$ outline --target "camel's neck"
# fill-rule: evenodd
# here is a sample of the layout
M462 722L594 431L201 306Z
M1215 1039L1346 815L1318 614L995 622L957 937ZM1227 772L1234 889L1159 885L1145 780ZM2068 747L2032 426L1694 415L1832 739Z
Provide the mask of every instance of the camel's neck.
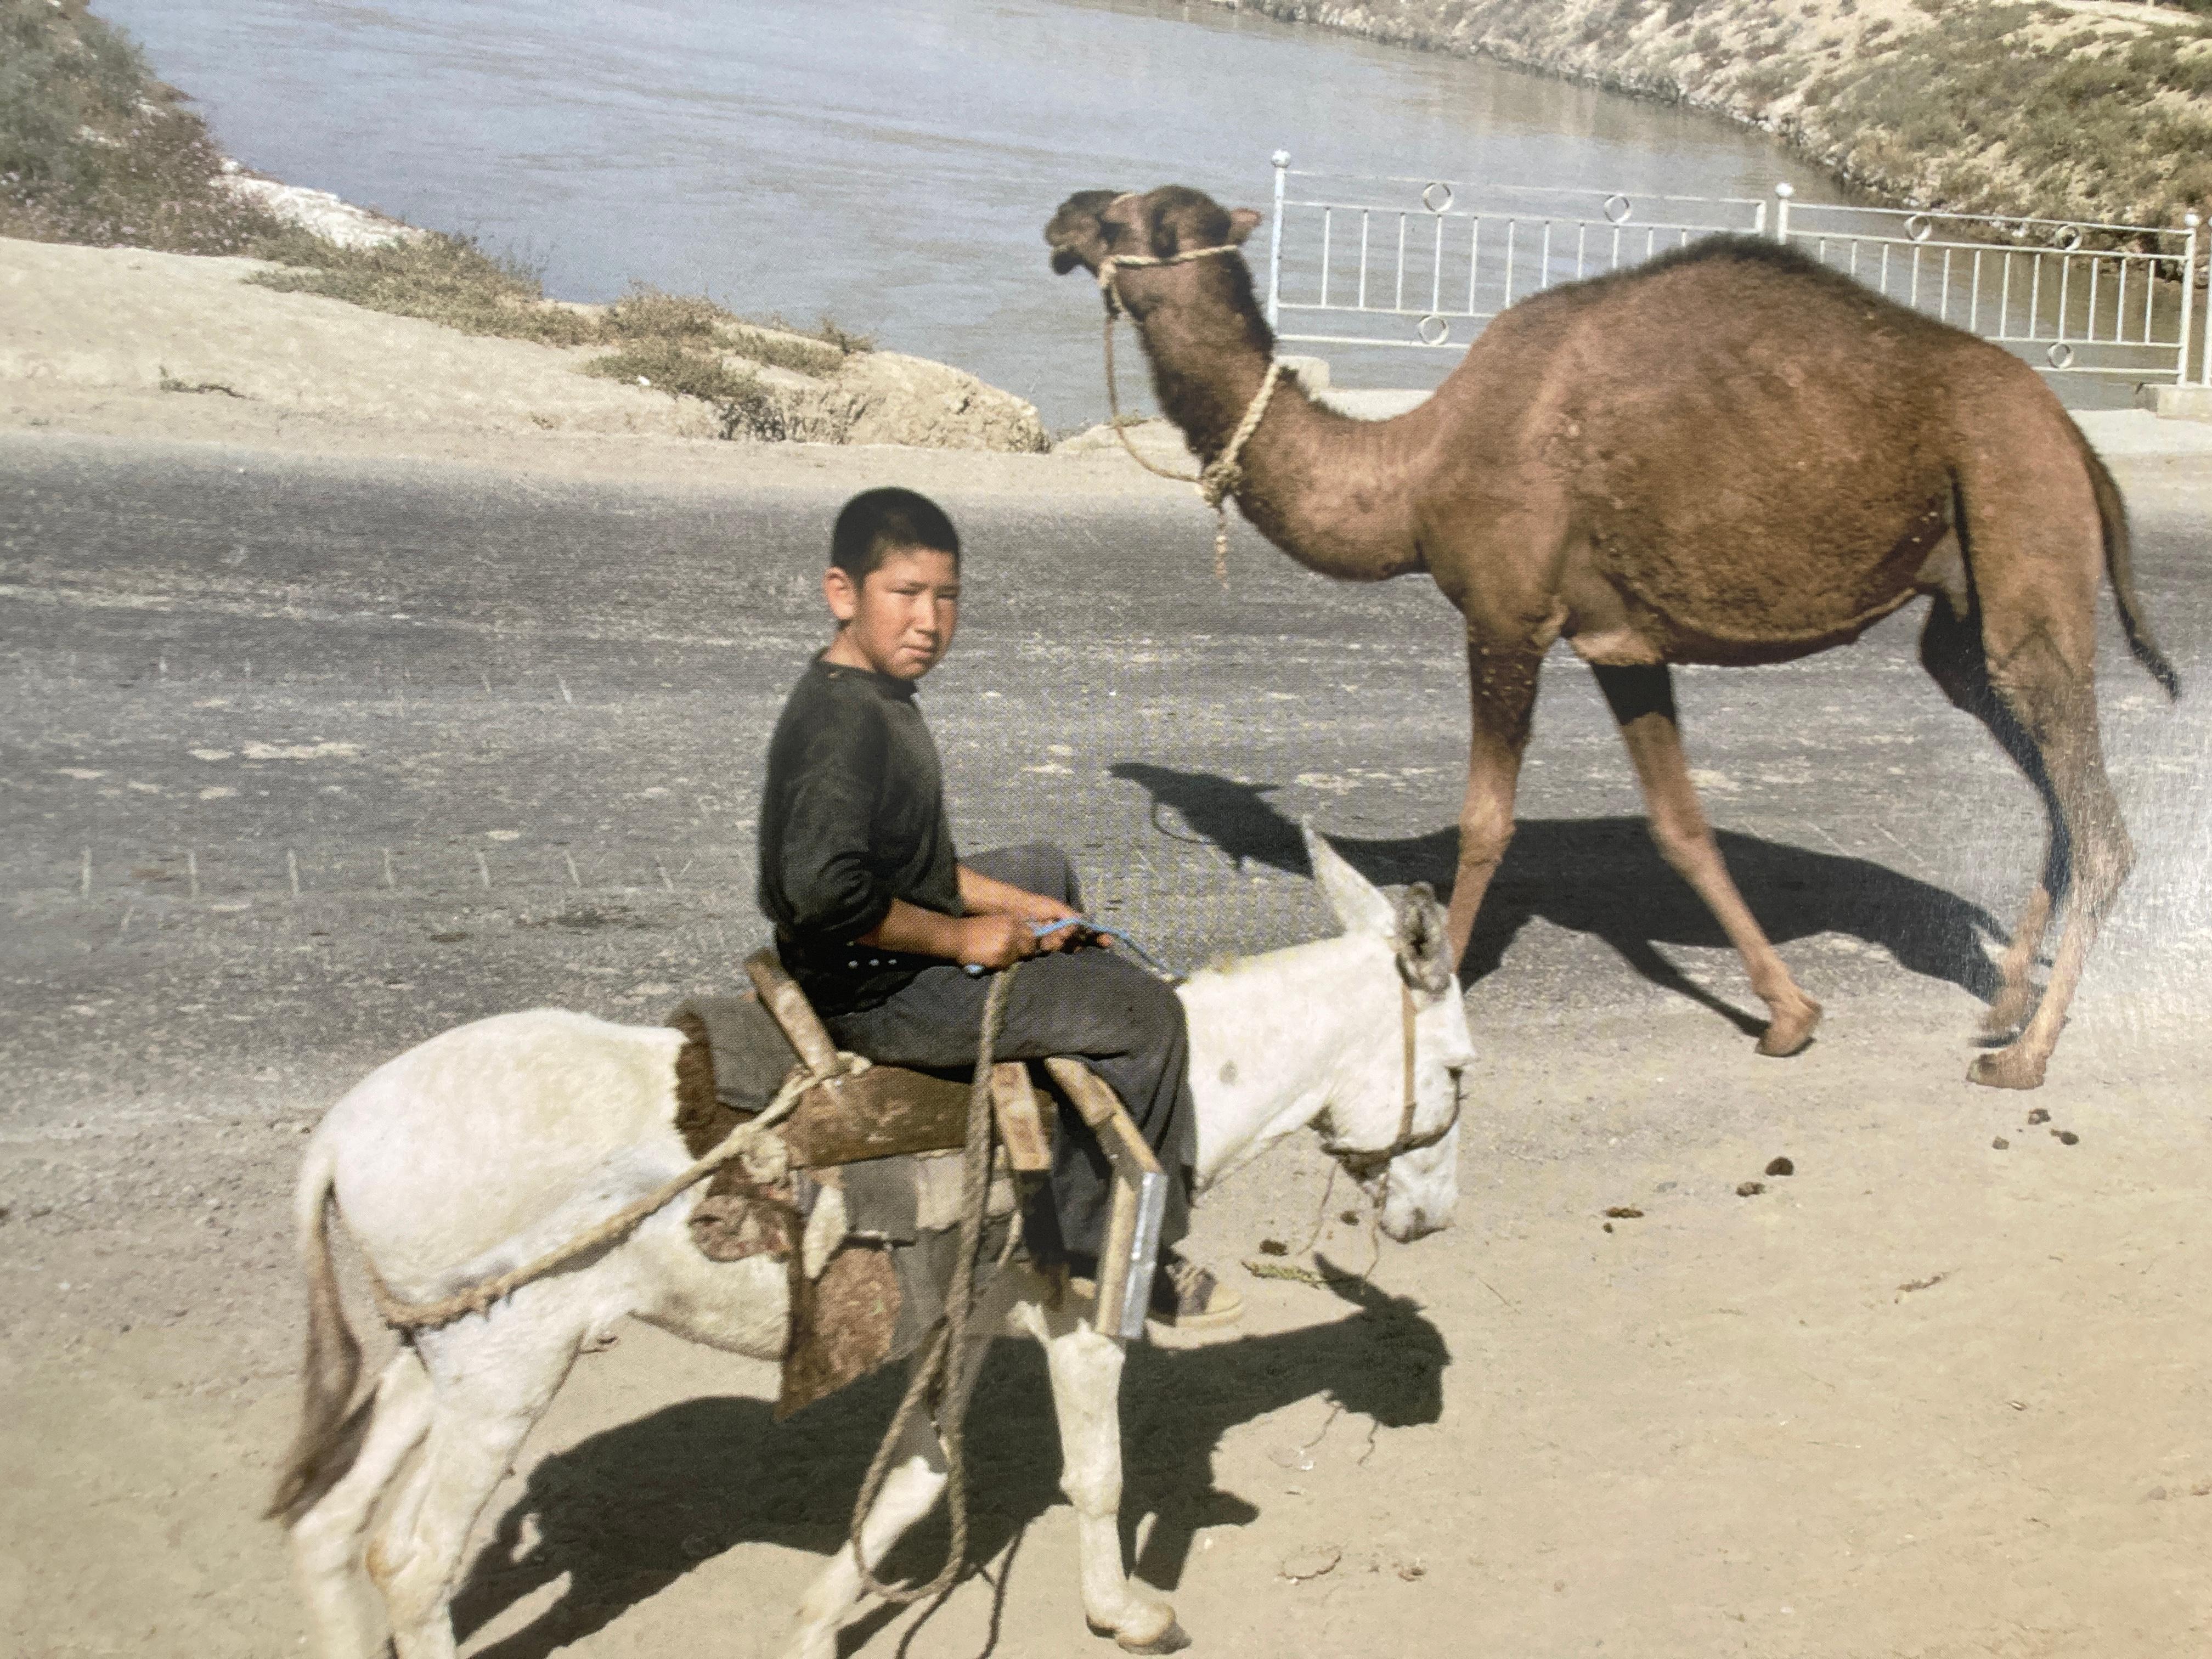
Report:
M1320 407L1288 374L1279 378L1261 423L1239 454L1245 478L1235 497L1245 518L1293 559L1323 574L1345 580L1379 580L1422 568L1411 471L1431 417L1425 409L1391 422L1358 422ZM1140 326L1161 410L1181 428L1194 452L1210 463L1228 444L1263 380L1272 356L1273 337L1249 297L1248 283L1206 272L1194 299L1156 308Z
M1316 1118L1339 1091L1346 1070L1383 1033L1393 1045L1398 1042L1396 981L1388 970L1388 953L1370 939L1344 936L1234 961L1194 975L1180 989L1188 1028L1191 1090L1196 1113L1196 1182L1202 1188Z

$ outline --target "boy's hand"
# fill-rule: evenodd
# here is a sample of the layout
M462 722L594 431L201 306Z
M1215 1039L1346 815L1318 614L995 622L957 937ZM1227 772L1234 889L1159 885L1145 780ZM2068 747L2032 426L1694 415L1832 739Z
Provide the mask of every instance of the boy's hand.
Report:
M1000 970L1038 952L1042 944L1025 919L1004 914L986 914L963 918L959 922L958 959L962 964Z

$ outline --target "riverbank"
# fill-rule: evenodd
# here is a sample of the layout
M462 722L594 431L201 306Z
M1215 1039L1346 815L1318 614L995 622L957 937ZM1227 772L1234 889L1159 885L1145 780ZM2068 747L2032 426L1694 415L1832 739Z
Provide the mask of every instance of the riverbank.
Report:
M0 57L10 71L0 110L0 281L12 325L0 348L0 392L23 421L52 420L55 386L75 388L63 398L183 395L269 405L283 417L343 416L451 434L537 429L1036 453L1048 442L1034 406L959 369L888 351L824 319L812 330L745 319L707 299L638 287L609 306L550 301L532 270L460 237L418 228L333 197L254 175L222 155L183 94L155 78L137 46L75 0L0 0ZM343 301L345 311L285 301Z
M1565 0L1541 7L1520 0L1240 0L1243 9L1425 50L1483 57L1642 96L1688 103L1774 132L1853 185L1919 207L2166 226L2212 203L2212 16L2173 8L2094 3L1936 3L1936 0L1808 0L1786 10L1772 0Z

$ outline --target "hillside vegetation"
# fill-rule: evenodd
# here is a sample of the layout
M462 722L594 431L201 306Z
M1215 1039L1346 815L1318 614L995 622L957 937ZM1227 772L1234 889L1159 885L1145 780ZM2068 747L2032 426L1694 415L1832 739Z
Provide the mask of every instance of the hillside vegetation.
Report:
M823 319L814 329L744 319L711 301L639 288L611 306L572 305L547 299L537 272L462 237L395 225L382 245L337 246L287 220L265 195L245 189L185 95L155 78L139 47L77 0L0 0L0 235L38 241L258 258L276 265L246 279L278 290L314 294L477 334L606 350L581 365L586 373L708 403L726 437L842 439L850 432L895 432L899 441L978 441L985 447L1042 447L1045 438L1028 408L1000 416L994 392L968 424L987 432L919 438L888 414L921 396L905 383L926 373L910 359L857 373L873 342ZM951 390L964 409L990 388Z
M2163 7L1997 0L1366 0L1356 5L1309 0L1242 0L1251 9L1406 45L1487 57L1632 92L1708 107L1771 129L1853 182L1914 205L2152 225L2179 224L2184 211L2212 204L2212 0Z

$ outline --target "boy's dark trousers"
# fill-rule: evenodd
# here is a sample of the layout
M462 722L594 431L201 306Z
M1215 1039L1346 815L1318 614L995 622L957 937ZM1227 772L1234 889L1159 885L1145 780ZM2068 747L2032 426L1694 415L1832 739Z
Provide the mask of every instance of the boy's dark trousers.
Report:
M1170 1176L1160 1239L1164 1249L1188 1231L1189 1172L1195 1158L1194 1111L1188 1085L1188 1047L1182 1008L1173 989L1110 948L1037 955L1022 963L1009 993L994 1054L1000 1060L1079 1056L1114 1090ZM879 1006L824 1019L838 1047L885 1064L964 1071L973 1066L990 975L971 975L956 963L929 968ZM1053 1249L1052 1219L1036 1206L1024 1224L1033 1252L1046 1259L1062 1253L1081 1267L1094 1261L1104 1241L1112 1168L1086 1124L1065 1109L1059 1114L1050 1187L1060 1249ZM1078 882L1065 853L1048 844L988 851L961 861L977 872L1081 909Z

